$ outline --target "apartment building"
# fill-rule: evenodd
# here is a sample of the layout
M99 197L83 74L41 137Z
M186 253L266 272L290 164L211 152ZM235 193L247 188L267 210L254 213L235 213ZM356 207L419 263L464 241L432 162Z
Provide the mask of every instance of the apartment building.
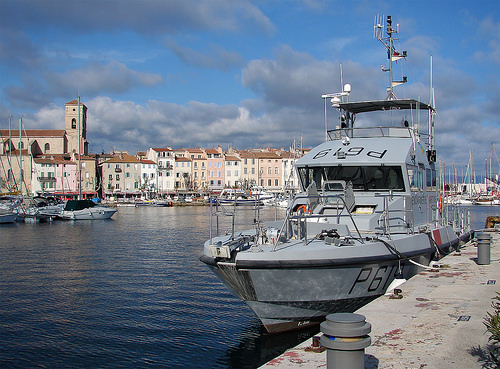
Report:
M204 150L197 148L190 148L185 150L185 156L192 160L192 190L208 190L207 179L207 169L208 165L207 156Z
M33 160L34 175L32 175L32 189L33 193L54 195L71 196L76 196L78 193L77 179L78 181L77 170L77 163L71 160L69 156L58 155L49 157L35 158Z
M172 148L149 148L146 153L146 159L154 161L157 165L157 182L158 184L157 189L158 193L162 196L173 192L175 184L174 170L175 156Z
M216 150L215 148L209 149L204 149L207 157L207 173L208 191L218 191L224 189L224 160L223 151L220 145Z
M158 186L157 179L157 165L154 161L146 159L140 159L141 167L141 177L140 188L143 193L147 199L151 199L156 197L157 190Z
M282 158L283 188L285 190L298 190L299 186L298 179L294 164L299 158L298 153L291 151L285 151L278 154Z
M270 151L265 151L258 153L259 169L259 175L258 184L263 187L267 188L269 190L273 190L277 191L281 190L283 177L282 170L282 159L277 153Z
M225 187L232 188L240 186L241 176L241 160L238 156L226 154L224 157L225 177L224 181Z
M259 185L259 166L258 153L254 152L250 150L244 150L239 152L239 156L241 160L241 178L240 182L241 184L241 188L247 190L254 186Z
M188 190L188 191L192 190L193 185L192 172L192 161L190 158L182 156L175 156L175 166L174 170L175 180L175 190L179 190L183 191Z
M104 194L106 198L112 197L123 198L128 198L140 196L142 194L141 189L141 162L134 156L122 153L100 164L102 176L103 195Z

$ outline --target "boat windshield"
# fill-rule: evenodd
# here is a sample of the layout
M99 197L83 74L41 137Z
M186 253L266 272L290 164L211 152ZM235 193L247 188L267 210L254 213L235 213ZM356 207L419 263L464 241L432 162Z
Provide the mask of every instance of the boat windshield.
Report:
M306 188L314 181L318 190L329 190L327 181L340 181L351 182L355 191L379 191L384 190L405 191L404 181L402 174L402 170L400 166L329 166L325 167L302 167L298 168L299 175L304 189Z

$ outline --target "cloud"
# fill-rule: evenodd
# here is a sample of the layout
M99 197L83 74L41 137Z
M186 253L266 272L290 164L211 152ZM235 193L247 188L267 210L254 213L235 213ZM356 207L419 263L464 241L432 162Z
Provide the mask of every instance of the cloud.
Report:
M203 52L184 46L180 46L174 39L169 39L164 42L165 46L177 55L177 57L189 65L197 67L223 70L223 71L238 67L242 65L243 59L241 55L235 52L229 51L222 47L217 45L209 45L208 50Z
M174 34L187 31L208 31L215 30L236 32L248 27L268 33L273 31L274 27L269 19L254 5L248 1L216 0L200 0L165 1L145 0L140 1L130 0L80 1L50 1L24 0L22 1L5 1L1 3L0 22L5 28L17 27L28 29L35 27L57 27L76 32L85 32L130 30L142 34Z
M122 63L115 61L111 61L107 64L97 63L91 63L80 69L75 69L65 72L58 73L46 71L40 76L42 80L30 79L26 78L23 86L10 86L5 89L8 98L13 106L21 106L25 108L36 108L44 105L52 101L56 98L65 98L76 95L78 90L87 96L92 96L104 93L113 93L117 94L124 93L138 87L149 87L164 83L161 75L150 73L140 72L132 70ZM35 94L31 91L38 91Z
M113 60L106 64L98 63L91 63L84 68L72 70L64 73L47 73L46 78L47 81L57 93L62 93L68 96L78 88L85 92L88 95L94 95L102 93L123 93L139 86L150 87L159 84L163 82L161 75L150 73L139 72L132 70L122 63Z
M38 47L29 39L25 33L15 30L2 28L2 32L0 34L0 63L7 65L15 70L21 70L24 68L35 68L39 67L43 59L39 52Z
M340 92L340 63L335 61L326 61L318 60L307 54L297 52L286 46L282 46L278 51L277 59L257 60L251 60L242 72L242 84L253 91L257 95L261 97L269 107L288 107L310 109L315 108L322 109L323 102L320 96L325 93ZM346 61L342 64L344 79L344 83L350 83L353 88L353 95L357 98L375 98L380 97L380 88L377 84L383 82L383 74L377 69L363 67L359 64L351 61ZM367 80L378 81L366 84Z
M497 66L500 66L500 22L495 23L490 16L479 22L479 26L477 28L477 37L487 40L485 42L486 49L475 52L475 59L481 63L492 63Z

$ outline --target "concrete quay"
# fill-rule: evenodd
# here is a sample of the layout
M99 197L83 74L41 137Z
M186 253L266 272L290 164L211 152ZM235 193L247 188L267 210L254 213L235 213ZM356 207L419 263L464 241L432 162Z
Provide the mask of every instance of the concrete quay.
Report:
M463 246L459 252L455 252L434 263L439 267L432 271L423 271L398 287L402 292L402 298L396 299L389 294L381 297L360 309L356 313L362 314L373 327L370 334L372 343L365 351L365 369L372 369L423 369L496 368L488 353L488 341L489 335L483 322L488 312L493 312L492 299L500 289L500 232L491 232L490 265L477 265L477 243L470 242ZM277 368L327 368L326 351L319 352L311 351L313 337L261 366L266 369ZM319 332L316 337L323 335Z

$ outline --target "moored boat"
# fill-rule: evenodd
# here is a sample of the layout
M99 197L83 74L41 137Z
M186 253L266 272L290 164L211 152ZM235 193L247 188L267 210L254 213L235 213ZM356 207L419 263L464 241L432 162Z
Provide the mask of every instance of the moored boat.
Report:
M13 223L15 222L17 217L17 213L13 212L12 210L6 209L1 209L0 207L0 224Z
M61 215L61 219L74 220L91 220L110 219L114 214L117 210L115 209L99 205L94 202L90 200L68 200L66 203Z
M350 95L351 89L347 84L341 93L325 94L339 112L339 127L328 132L329 138L295 163L302 192L295 195L282 220L270 222L255 220L253 226L243 231L234 229L224 234L214 234L212 227L201 258L232 292L247 303L270 333L303 328L323 321L326 315L336 312L353 312L385 293L396 279L408 279L429 265L432 259L455 248L472 235L466 215L439 205L434 138L434 122L435 110L432 105L410 99L398 100L391 89L396 85L391 77L388 100L344 102L343 98ZM355 127L357 114L374 114L379 125L381 113L389 114L383 126ZM388 17L387 38L378 37L388 49L391 69L393 61L407 55L396 53L392 43L394 30ZM217 217L221 212L211 210L212 217ZM422 127L429 127L422 133Z

